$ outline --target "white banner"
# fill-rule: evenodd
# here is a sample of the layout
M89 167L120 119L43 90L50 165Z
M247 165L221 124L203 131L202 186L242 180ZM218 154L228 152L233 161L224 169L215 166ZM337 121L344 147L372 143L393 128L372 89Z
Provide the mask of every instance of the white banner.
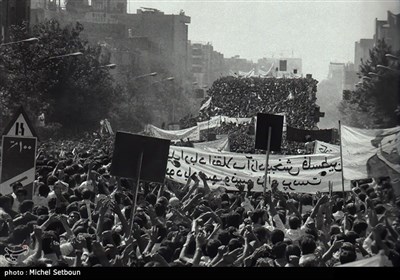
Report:
M220 151L218 152L225 151L230 151L229 142L228 136L224 136L224 137L218 140L212 141L203 142L199 143L194 143L194 147L200 149L210 151Z
M148 125L147 128L147 132L152 136L164 139L171 140L175 140L186 139L188 138L193 141L199 141L200 137L199 136L199 132L197 126L181 130L164 130L156 127L152 125Z
M341 130L341 137L343 153L344 177L349 180L371 178L383 176L390 176L392 180L399 179L400 173L400 152L399 148L400 142L400 126L388 129L374 129L370 130L348 127L342 125Z
M223 152L219 153L193 148L171 146L170 149L166 177L180 183L186 183L187 178L193 174L201 171L208 176L208 183L211 188L224 187L231 190L235 190L238 183L242 184L252 180L254 184L254 191L260 192L263 191L263 187L265 167L265 155L255 155ZM339 155L321 154L317 155L304 155L292 156L270 155L268 171L268 187L274 179L278 181L280 190L291 192L314 193L318 191L325 192L329 191L329 182L333 182L333 191L341 191L341 168ZM345 183L346 190L350 190L349 184Z
M331 154L340 154L340 147L339 145L335 145L321 141L315 140L314 150L314 154L328 153Z
M210 118L210 120L205 121L197 123L197 126L200 131L217 127L220 127L223 122L228 123L233 123L238 124L249 123L251 122L251 118L238 118L223 116L215 116Z
M221 116L213 116L215 117L211 117L211 119L206 121L200 122L197 123L197 127L199 131L213 128L218 127L221 125Z

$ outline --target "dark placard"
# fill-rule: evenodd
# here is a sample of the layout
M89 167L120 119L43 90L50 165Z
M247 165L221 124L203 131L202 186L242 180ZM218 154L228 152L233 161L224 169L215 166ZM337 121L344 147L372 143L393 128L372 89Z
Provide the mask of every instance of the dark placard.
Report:
M268 135L269 127L272 128L271 132L271 136L270 151L274 151L278 152L281 150L282 134L283 128L284 116L279 115L265 114L259 113L257 115L256 134L255 145L255 149L266 150L269 148L267 147L268 141Z
M11 193L13 184L20 182L28 192L28 198L32 199L32 184L35 178L35 160L36 154L37 138L3 136L2 145L2 161L1 168L0 191L3 195Z
M163 183L164 181L169 152L170 140L144 136L123 132L117 132L115 139L113 156L110 171L112 175L127 178L138 178L138 165L141 152L143 152L143 156L141 170L140 179L144 181Z
M323 141L328 143L332 143L333 139L333 129L311 130L307 130L290 127L288 125L287 130L286 138L288 141L305 142L316 140ZM308 140L306 139L308 135L312 139Z

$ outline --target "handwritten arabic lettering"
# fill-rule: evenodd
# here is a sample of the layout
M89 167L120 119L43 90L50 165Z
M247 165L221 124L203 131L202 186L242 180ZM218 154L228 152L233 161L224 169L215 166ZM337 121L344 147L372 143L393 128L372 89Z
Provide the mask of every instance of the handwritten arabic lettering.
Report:
M10 141L11 145L9 149L10 150L15 148L19 149L19 151L21 154L23 150L31 150L32 148L32 146L23 145L22 140L20 141Z
M4 258L5 258L7 262L14 265L17 264L17 260L20 255L27 255L29 248L27 245L23 245L18 248L10 248L6 247L5 250Z
M249 180L253 182L255 191L263 190L265 163L265 155L246 155L231 153L214 153L194 148L180 147L171 147L168 159L167 178L183 183L193 174L201 171L207 175L206 179L211 187L216 187L223 186L229 189L236 189L236 185L241 184L246 184ZM328 182L332 181L335 185L339 186L341 178L341 173L340 157L332 155L286 156L273 155L268 166L269 182L273 179L279 183L279 188L285 191L306 191L310 189L320 189L328 186Z

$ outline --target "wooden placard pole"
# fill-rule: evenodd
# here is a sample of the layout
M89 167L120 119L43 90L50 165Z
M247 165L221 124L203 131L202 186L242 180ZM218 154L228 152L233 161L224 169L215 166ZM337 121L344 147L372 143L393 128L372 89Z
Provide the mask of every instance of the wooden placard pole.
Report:
M140 185L140 177L142 164L143 156L143 151L141 151L138 158L137 173L136 189L135 187L134 190L134 198L131 213L131 220L130 218L131 223L129 228L132 229L134 215L136 212L137 204L137 200L138 192Z
M269 157L270 151L271 137L272 127L268 127L268 133L267 150L266 154L265 169L265 174L264 178L265 178L264 182L264 186L263 193L265 196L266 190L266 189L268 182L268 169Z
M344 171L343 160L342 145L342 141L341 126L341 122L339 119L339 130L340 146L340 155L341 165L342 173L341 171L342 186L343 198L345 202L345 196L344 179Z

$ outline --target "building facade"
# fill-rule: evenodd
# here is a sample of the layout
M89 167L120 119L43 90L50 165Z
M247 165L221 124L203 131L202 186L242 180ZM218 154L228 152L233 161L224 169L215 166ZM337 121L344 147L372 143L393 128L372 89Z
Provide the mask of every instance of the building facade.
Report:
M223 54L218 52L214 50L213 46L209 43L191 43L190 46L191 67L191 71L193 74L193 82L195 94L195 98L203 98L206 90L212 85L214 81L223 76L227 75L224 58Z
M30 7L31 3L30 0L0 0L0 33L1 37L0 38L1 42L8 42L10 38L9 37L9 30L12 25L19 25L25 22L30 23Z

